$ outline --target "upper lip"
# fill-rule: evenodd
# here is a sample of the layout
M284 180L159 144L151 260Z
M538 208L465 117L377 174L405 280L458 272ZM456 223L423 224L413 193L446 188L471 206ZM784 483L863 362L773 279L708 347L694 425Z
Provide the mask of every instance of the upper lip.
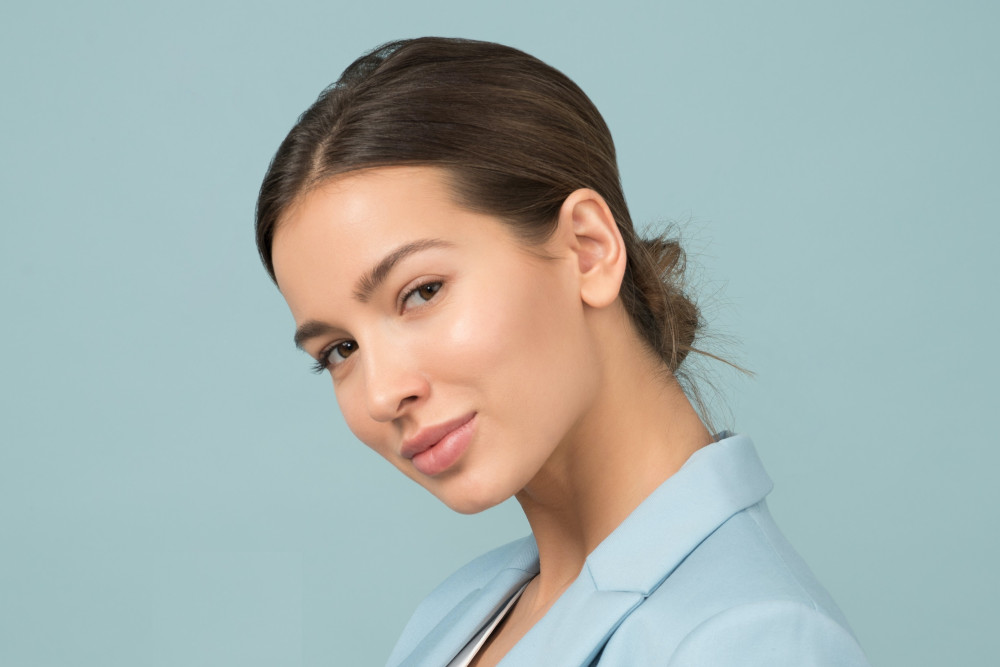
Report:
M449 434L468 423L475 416L476 412L471 412L460 417L438 424L419 429L411 436L404 438L402 445L401 455L408 460L434 446Z

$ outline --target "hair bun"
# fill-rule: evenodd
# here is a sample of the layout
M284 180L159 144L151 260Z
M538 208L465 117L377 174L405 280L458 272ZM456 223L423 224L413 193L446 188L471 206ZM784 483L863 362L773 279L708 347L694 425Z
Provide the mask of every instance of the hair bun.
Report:
M693 346L703 323L698 305L685 291L686 256L678 240L664 236L647 239L637 239L638 256L630 259L634 264L634 274L638 289L637 297L640 302L637 306L648 310L647 331L643 332L648 341L658 341L657 350L672 372L676 371L689 353L696 350Z

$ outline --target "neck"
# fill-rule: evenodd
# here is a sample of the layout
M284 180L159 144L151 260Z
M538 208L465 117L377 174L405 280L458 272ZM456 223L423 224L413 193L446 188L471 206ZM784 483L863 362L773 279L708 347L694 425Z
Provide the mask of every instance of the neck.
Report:
M565 439L530 483L516 495L528 520L538 546L541 572L533 585L530 606L543 614L578 575L587 556L654 490L680 468L692 453L713 439L675 379L655 365L644 355L635 354L636 346L623 345L607 355L601 390L592 408Z

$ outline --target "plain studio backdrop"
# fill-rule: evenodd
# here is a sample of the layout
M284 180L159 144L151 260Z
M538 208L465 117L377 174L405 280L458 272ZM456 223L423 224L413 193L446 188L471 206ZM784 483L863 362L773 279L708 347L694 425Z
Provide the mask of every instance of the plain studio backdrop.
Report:
M269 160L300 112L360 53L390 39L431 34L493 40L520 47L569 74L600 107L616 139L626 192L638 223L682 222L713 331L735 338L718 350L757 372L754 380L719 371L722 423L752 436L777 486L769 501L779 523L844 609L874 665L995 665L1000 453L991 424L998 410L997 307L1000 189L1000 13L992 2L382 2L182 2L8 2L0 12L0 155L2 342L0 429L0 664L14 666L381 665L415 604L446 575L475 555L528 532L513 501L477 516L457 516L352 438L339 415L328 377L309 375L309 360L291 347L292 319L258 261L251 231L256 192Z

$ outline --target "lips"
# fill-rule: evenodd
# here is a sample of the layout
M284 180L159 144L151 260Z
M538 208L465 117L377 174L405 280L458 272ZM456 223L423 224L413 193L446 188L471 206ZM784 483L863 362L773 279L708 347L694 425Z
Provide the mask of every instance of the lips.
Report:
M468 446L474 433L476 412L471 412L461 417L421 429L411 437L404 439L400 455L411 461L416 469L426 475L433 476L445 471L457 462Z

